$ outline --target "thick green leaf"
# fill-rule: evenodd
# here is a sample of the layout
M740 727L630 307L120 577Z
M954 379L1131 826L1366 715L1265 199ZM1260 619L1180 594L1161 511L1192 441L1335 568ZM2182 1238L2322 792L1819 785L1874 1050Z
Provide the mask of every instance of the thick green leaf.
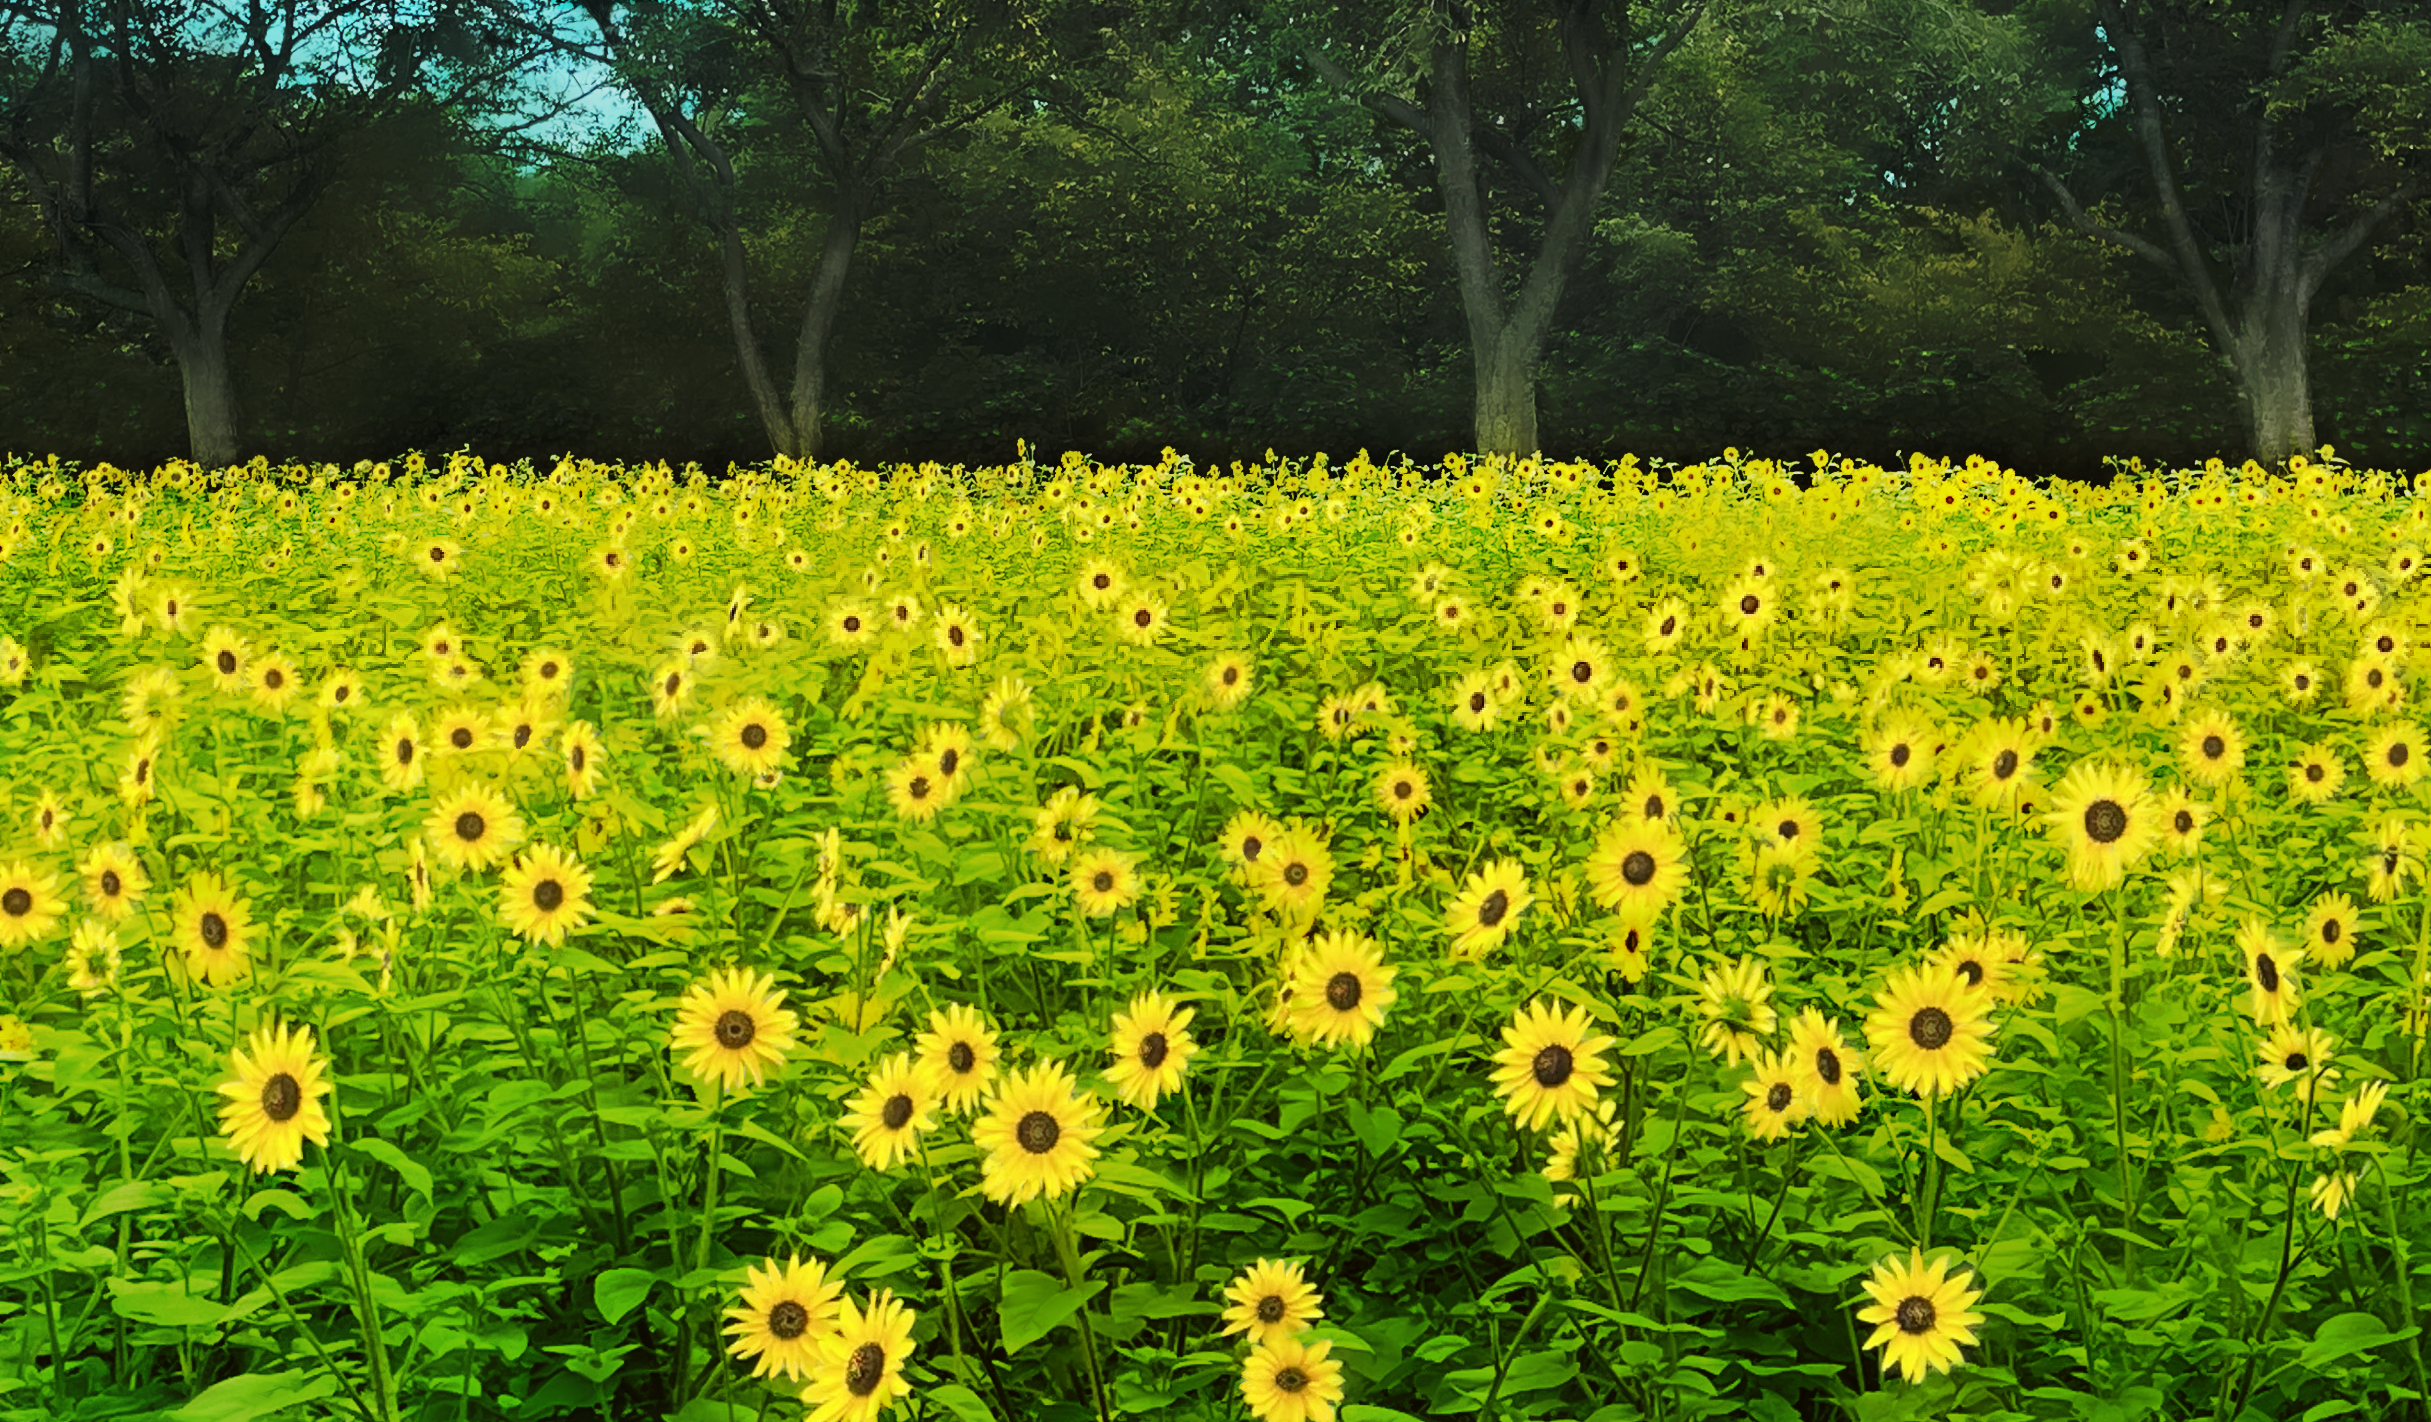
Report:
M594 1279L594 1300L603 1317L611 1324L620 1322L643 1302L657 1281L657 1276L653 1271L631 1268L618 1268L605 1271Z
M1070 1320L1103 1286L1094 1280L1079 1289L1072 1288L1053 1276L1037 1270L1015 1270L1006 1276L1000 1308L1004 1346L1008 1354L1014 1353Z
M172 1422L241 1422L271 1416L289 1408L330 1396L338 1390L337 1381L325 1372L293 1370L270 1374L245 1374L215 1384L167 1415Z

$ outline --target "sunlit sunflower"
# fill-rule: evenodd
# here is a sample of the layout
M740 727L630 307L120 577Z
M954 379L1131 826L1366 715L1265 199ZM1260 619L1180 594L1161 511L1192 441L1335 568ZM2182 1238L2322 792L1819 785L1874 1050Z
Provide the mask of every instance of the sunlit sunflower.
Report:
M1256 1422L1332 1422L1343 1391L1341 1364L1330 1357L1331 1339L1305 1340L1295 1335L1284 1335L1253 1348L1243 1363L1242 1397Z
M897 817L912 823L924 823L934 818L946 802L946 786L932 762L925 756L907 755L886 775L889 803Z
M2421 731L2408 722L2398 721L2381 725L2366 738L2363 750L2363 761L2368 775L2377 786L2400 788L2413 785L2423 775L2425 749Z
M116 985L122 961L122 949L116 934L98 920L84 919L77 924L63 962L70 990L89 995L105 993Z
M1080 852L1072 861L1069 877L1075 904L1086 917L1096 918L1114 914L1137 900L1142 888L1136 855L1102 847Z
M960 1003L932 1010L928 1029L914 1041L921 1066L930 1076L933 1089L944 1110L959 1117L978 1105L996 1076L998 1055L995 1033L976 1009Z
M709 745L721 764L737 775L761 776L781 767L793 737L775 707L759 696L743 697L719 717L709 731Z
M894 1401L909 1395L912 1387L902 1374L913 1345L911 1337L915 1315L889 1291L880 1290L865 1314L847 1297L840 1301L834 1328L821 1339L802 1401L811 1408L807 1422L871 1422Z
M1836 1019L1827 1019L1816 1008L1808 1007L1792 1022L1784 1058L1794 1084L1815 1119L1827 1126L1845 1125L1855 1119L1862 1105L1856 1082L1863 1072L1863 1056L1843 1040Z
M739 1296L739 1306L727 1309L725 1332L734 1339L727 1350L731 1356L755 1359L751 1376L799 1379L814 1365L818 1346L837 1326L842 1284L829 1277L824 1261L803 1261L797 1254L781 1267L773 1260L746 1268L746 1283Z
M0 865L0 947L21 947L49 934L67 905L59 893L56 875L40 870L23 860Z
M500 877L499 920L512 932L528 941L562 945L567 933L586 924L594 911L588 894L594 878L572 853L543 844L526 850Z
M1423 813L1431 802L1431 788L1424 770L1408 760L1395 760L1380 769L1372 785L1374 798L1387 815L1400 822L1407 823Z
M1648 923L1673 901L1687 880L1686 850L1677 833L1662 821L1624 817L1605 830L1585 862L1585 877L1592 898L1601 907L1634 922Z
M1316 936L1293 966L1292 1023L1302 1035L1322 1045L1364 1047L1371 1041L1398 995L1392 984L1398 970L1383 961L1381 950L1372 938L1352 931L1338 930Z
M1948 1094L1978 1077L1989 1067L1989 1038L1994 1028L1985 1014L1991 1000L1948 966L1926 965L1891 972L1866 1023L1872 1069L1894 1089L1922 1095Z
M282 714L303 690L303 685L292 660L281 653L272 653L256 659L251 669L250 679L252 700L257 707L274 715Z
M1990 809L2013 810L2032 789L2034 744L2021 721L1996 720L1983 723L1972 733L1962 773L1973 802Z
M173 907L174 944L182 953L187 972L216 988L244 977L250 971L250 951L253 929L249 901L236 897L219 874L203 873L189 878Z
M1153 646L1165 629L1167 621L1167 606L1164 600L1143 591L1136 591L1124 599L1117 611L1115 625L1118 636L1125 642L1138 646Z
M776 988L773 974L754 974L746 968L714 969L705 981L690 986L680 1004L670 1039L672 1049L686 1054L682 1066L702 1082L717 1081L729 1095L762 1082L768 1070L781 1066L794 1047L798 1016L782 1007L786 992Z
M1555 1007L1539 1001L1524 1005L1502 1030L1505 1047L1494 1056L1496 1068L1492 1078L1508 1112L1526 1129L1539 1129L1550 1119L1570 1120L1594 1107L1599 1089L1613 1082L1602 1057L1616 1039L1592 1034L1592 1019L1583 1007Z
M2233 779L2245 762L2245 740L2235 721L2224 712L2213 710L2192 718L2181 731L2178 742L2179 761L2189 778L2199 784L2216 786Z
M202 650L202 661L216 691L232 694L243 693L247 688L251 652L245 640L226 627L213 627L205 635Z
M910 1052L893 1054L876 1067L837 1124L852 1135L854 1149L869 1168L883 1172L917 1152L919 1137L935 1126L935 1094L930 1073L921 1069Z
M2332 1063L2338 1040L2321 1028L2302 1029L2289 1022L2273 1027L2259 1047L2258 1077L2265 1087L2274 1089L2295 1083L2297 1096L2310 1101L2339 1077Z
M421 734L415 718L410 712L399 711L393 714L381 730L375 753L382 781L392 792L405 793L421 785L424 779L426 758Z
M1912 713L1893 713L1866 734L1863 743L1869 774L1879 788L1890 793L1912 789L1930 780L1938 747L1938 735L1928 720Z
M695 687L695 678L688 662L670 662L652 671L648 684L654 715L661 721L676 719L691 704Z
M1254 690L1254 668L1249 656L1238 652L1226 652L1218 655L1208 666L1204 675L1204 687L1207 698L1216 709L1227 710L1239 706Z
M1708 1052L1733 1066L1757 1052L1777 1027L1777 1013L1770 1003L1772 988L1759 959L1742 958L1708 967L1699 984L1698 1012L1704 1023L1699 1040Z
M1505 941L1523 913L1534 901L1524 868L1515 860L1496 859L1469 875L1462 888L1446 906L1443 926L1454 958L1479 958Z
M1450 689L1448 700L1454 724L1464 731L1482 732L1491 730L1497 721L1500 707L1492 688L1492 674L1483 670L1473 670L1460 678Z
M2264 920L2249 918L2242 923L2235 938L2244 960L2248 1011L2258 1026L2268 1027L2286 1024L2303 999L2295 971L2305 954L2302 948L2290 948L2279 941Z
M969 782L974 762L973 740L970 731L959 722L943 721L929 724L921 734L915 753L927 758L934 765L944 787L944 794L949 803L957 798Z
M1326 844L1315 829L1295 824L1270 842L1249 869L1249 883L1269 908L1288 921L1304 923L1314 918L1331 885L1333 861Z
M526 695L558 701L562 701L567 695L572 682L573 664L569 655L554 647L541 647L527 654L522 663L519 676Z
M945 603L938 608L934 621L932 640L946 662L955 668L972 666L978 658L983 638L982 631L970 610L957 604Z
M2145 855L2158 829L2147 782L2141 772L2127 765L2080 762L2056 785L2045 821L2067 854L2070 880L2079 889L2093 891L2115 888L2123 879L2126 868Z
M1323 1295L1305 1280L1301 1263L1260 1258L1226 1285L1225 1295L1231 1302L1222 1315L1225 1325L1218 1336L1243 1333L1253 1346L1307 1331L1318 1320L1323 1319Z
M425 834L437 859L451 867L482 873L501 862L524 840L524 822L512 804L485 784L474 782L463 785L437 801L424 823Z
M1099 1152L1093 1141L1105 1130L1099 1123L1101 1108L1095 1096L1080 1092L1072 1075L1057 1061L1045 1060L1026 1071L1008 1074L994 1093L984 1114L972 1125L972 1142L982 1153L982 1189L987 1198L1015 1207L1037 1197L1060 1198L1095 1174L1091 1162Z
M305 1026L282 1027L275 1019L253 1032L247 1048L233 1049L230 1059L234 1079L220 1083L217 1089L227 1100L220 1109L221 1130L244 1164L259 1174L291 1169L302 1163L304 1141L326 1146L331 1123L319 1100L333 1090L326 1059L315 1056L312 1032Z
M1760 1141L1779 1140L1811 1113L1800 1091L1791 1056L1759 1051L1748 1059L1754 1075L1741 1084L1745 1099L1742 1104L1742 1120L1750 1135Z
M597 790L600 779L604 748L590 721L578 720L568 724L560 736L561 753L566 769L566 784L570 797L578 802L589 799Z
M2379 817L2365 828L2364 838L2368 847L2364 863L2367 897L2376 904L2387 904L2397 898L2409 881L2421 876L2423 865L2421 856L2424 834L2401 814L2393 813Z
M1863 1287L1874 1302L1857 1312L1859 1321L1877 1325L1866 1346L1883 1348L1885 1371L1898 1373L1911 1382L1921 1381L1933 1371L1949 1371L1963 1360L1960 1349L1978 1342L1974 1330L1984 1319L1973 1307L1983 1293L1965 1286L1973 1278L1970 1270L1951 1271L1954 1261L1943 1257L1927 1264L1921 1251L1912 1251L1907 1261L1893 1256L1878 1263Z
M2333 892L2317 899L2307 916L2303 938L2307 962L2327 970L2342 968L2356 953L2356 934L2359 922L2359 909L2346 894Z
M1109 1048L1115 1060L1105 1075L1124 1101L1145 1110L1153 1110L1163 1095L1178 1091L1190 1059L1199 1048L1186 1029L1195 1016L1195 1009L1179 1005L1153 990L1133 998L1127 1011L1114 1014Z
M850 647L864 645L875 636L878 626L878 615L865 603L854 600L838 604L830 610L824 622L831 641L837 645Z
M432 750L441 757L471 753L485 748L490 734L488 715L478 708L460 705L445 710L432 724L429 739Z
M2159 844L2170 853L2191 858L2200 848L2204 829L2210 818L2210 807L2192 799L2185 787L2172 787L2155 800L2152 814Z
M2334 796L2342 784L2345 774L2343 762L2334 747L2323 742L2303 747L2289 766L2288 781L2290 797L2301 803L2319 804Z

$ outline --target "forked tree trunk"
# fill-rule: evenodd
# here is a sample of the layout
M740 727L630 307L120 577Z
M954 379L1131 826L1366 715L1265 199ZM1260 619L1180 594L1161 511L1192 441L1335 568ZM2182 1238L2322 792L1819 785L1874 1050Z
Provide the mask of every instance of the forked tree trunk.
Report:
M2295 454L2311 454L2317 448L2307 366L2307 309L2297 292L2284 292L2275 300L2258 299L2249 304L2231 358L2245 410L2254 458L2267 465L2279 465Z

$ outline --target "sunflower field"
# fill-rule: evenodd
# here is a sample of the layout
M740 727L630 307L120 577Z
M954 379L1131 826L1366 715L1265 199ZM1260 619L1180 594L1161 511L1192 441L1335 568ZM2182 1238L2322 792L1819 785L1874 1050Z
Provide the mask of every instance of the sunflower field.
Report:
M2124 469L2107 487L2046 485L1980 460L1599 466L1532 459L1127 466L692 468L444 463L0 470L0 1413L8 1418L975 1421L1797 1418L2422 1418L2430 1384L2413 1281L2431 1268L2431 1199L2419 1142L2431 993L2431 750L2409 690L2431 664L2431 500L2324 452L2284 468Z

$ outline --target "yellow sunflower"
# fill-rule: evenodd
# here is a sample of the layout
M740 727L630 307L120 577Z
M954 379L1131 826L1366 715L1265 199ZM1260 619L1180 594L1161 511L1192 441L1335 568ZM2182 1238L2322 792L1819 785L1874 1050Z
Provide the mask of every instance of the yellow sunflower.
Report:
M895 814L900 818L913 823L924 823L934 818L946 801L946 788L933 763L925 756L905 756L887 776L889 802Z
M250 946L253 928L248 901L235 897L219 874L203 873L189 879L174 905L174 943L182 951L185 970L215 988L247 976L250 969Z
M1094 848L1075 856L1070 873L1070 881L1076 906L1089 918L1103 917L1118 912L1137 900L1141 891L1141 879L1136 867L1138 856L1107 848Z
M931 1011L928 1029L914 1042L922 1066L930 1075L933 1089L944 1109L958 1117L977 1106L996 1076L998 1054L995 1034L977 1010L961 1003Z
M1874 1069L1892 1088L1929 1096L1949 1093L1969 1083L1989 1067L1989 1039L1994 1027L1984 1015L1989 999L1948 966L1925 965L1891 972L1865 1025Z
M829 1277L825 1263L793 1257L781 1267L773 1260L746 1268L746 1283L739 1296L739 1306L726 1310L726 1333L734 1338L728 1349L730 1356L756 1359L751 1375L756 1378L781 1375L799 1380L814 1364L819 1345L837 1326L842 1285Z
M2080 761L2055 788L2046 822L2067 853L2070 881L2079 889L2093 891L2115 888L2124 878L2125 870L2147 852L2159 826L2144 775L2130 766Z
M2289 766L2288 780L2290 797L2301 803L2319 804L2333 797L2343 783L2345 773L2343 761L2334 748L2323 742L2303 747Z
M1104 1129L1098 1122L1100 1107L1094 1096L1079 1091L1071 1074L1059 1063L1048 1059L1023 1072L1009 1074L993 1095L986 1114L972 1126L972 1141L982 1152L982 1191L987 1197L1014 1207L1038 1197L1061 1198L1095 1173L1090 1162L1100 1153L1093 1143Z
M1973 1307L1983 1292L1966 1288L1973 1272L1964 1269L1952 1275L1952 1259L1937 1259L1928 1265L1920 1251L1913 1251L1905 1262L1891 1256L1880 1262L1863 1285L1873 1302L1858 1312L1859 1321L1878 1325L1865 1346L1884 1348L1884 1368L1915 1383L1935 1370L1948 1371L1962 1360L1960 1349L1978 1342L1974 1330L1984 1319Z
M588 922L593 911L588 894L594 878L572 853L546 845L536 845L520 856L501 876L499 918L511 932L529 941L561 946L567 932Z
M1591 896L1599 906L1634 922L1649 923L1678 895L1688 876L1685 848L1677 834L1664 821L1640 819L1633 822L1626 817L1605 831L1585 863L1585 875Z
M2309 1099L2336 1080L2338 1073L2331 1065L2337 1043L2335 1038L2320 1028L2305 1029L2283 1022L2272 1028L2259 1048L2258 1075L2264 1086L2272 1089L2298 1082L2299 1095Z
M850 1102L838 1125L851 1133L855 1150L872 1170L887 1171L916 1151L920 1136L935 1126L932 1075L918 1066L912 1053L904 1052L888 1057L871 1073L863 1090Z
M315 1056L309 1027L284 1028L274 1020L250 1036L250 1053L242 1046L231 1052L233 1079L219 1084L217 1091L228 1099L220 1109L221 1130L243 1163L256 1173L290 1170L301 1163L305 1140L326 1146L331 1122L318 1099L332 1092L326 1060Z
M1312 921L1330 889L1333 861L1326 844L1315 829L1295 824L1271 841L1250 868L1249 882L1267 906L1291 923Z
M737 775L761 776L781 767L792 737L781 716L763 697L744 697L722 714L709 730L709 745L721 764Z
M1224 1293L1231 1303L1222 1313L1225 1325L1218 1336L1244 1333L1253 1346L1301 1333L1323 1318L1323 1295L1307 1282L1299 1262L1259 1259L1229 1282Z
M793 1049L798 1017L781 1006L787 993L776 988L773 974L754 974L746 968L713 970L707 979L687 989L669 1039L673 1050L688 1053L682 1065L700 1081L718 1081L729 1094L762 1082L767 1071L781 1065Z
M2365 740L2363 758L2367 773L2375 785L2400 789L2413 785L2423 775L2425 749L2421 730L2409 723L2397 720L2380 726Z
M1317 936L1294 964L1289 994L1292 1026L1302 1035L1322 1045L1365 1047L1380 1028L1388 1010L1398 997L1392 984L1398 970L1384 963L1380 949L1371 937L1348 930L1338 930Z
M2190 721L2181 733L2178 745L2179 759L2189 778L2200 784L2217 786L2234 778L2245 762L2245 740L2235 721L2224 712L2212 710Z
M1602 1054L1614 1045L1614 1038L1592 1035L1592 1019L1583 1007L1557 1008L1535 1001L1520 1008L1501 1031L1506 1045L1495 1057L1494 1083L1508 1110L1524 1128L1536 1129L1554 1117L1566 1122L1593 1108L1600 1088L1612 1084L1613 1078L1605 1068Z
M2235 938L2244 960L2248 990L2247 1010L2259 1027L2284 1026L2290 1019L2303 998L2294 972L2305 955L2303 948L2291 949L2280 943L2265 921L2249 918L2242 923Z
M808 1422L871 1422L895 1400L909 1395L912 1388L901 1372L913 1345L911 1336L915 1315L888 1291L879 1291L864 1314L847 1297L840 1302L834 1329L821 1340L802 1401L811 1408Z
M1423 813L1431 802L1431 788L1424 770L1408 760L1396 760L1381 768L1373 783L1373 794L1378 805L1397 822L1407 823Z
M1844 1125L1856 1119L1861 1103L1856 1083L1863 1070L1863 1057L1843 1040L1836 1020L1825 1018L1816 1008L1808 1007L1793 1021L1785 1054L1794 1083L1815 1119L1827 1126Z
M224 693L241 693L247 689L250 649L246 641L224 626L210 628L205 636L202 651L203 662L215 689Z
M1514 860L1496 859L1472 874L1445 909L1444 931L1450 940L1450 953L1456 958L1478 958L1500 945L1516 927L1519 917L1534 902L1523 867Z
M1242 1396L1257 1422L1332 1422L1343 1391L1341 1364L1330 1358L1331 1340L1306 1341L1288 1334L1253 1348L1243 1364Z
M1210 703L1218 710L1234 709L1254 691L1254 667L1248 655L1236 652L1225 652L1217 656L1207 667L1204 678L1205 692Z
M1931 778L1939 736L1926 719L1906 712L1887 717L1867 734L1862 743L1870 776L1881 790L1895 792L1916 788Z
M2330 893L2317 900L2308 914L2304 935L2307 961L2326 969L2338 969L2351 959L2356 950L2355 936L2359 920L2359 909L2344 893Z
M604 748L590 721L578 720L567 725L560 737L560 746L566 769L566 782L569 796L577 802L588 800L598 787Z
M503 861L524 839L524 823L512 804L486 784L467 783L436 802L425 822L425 834L438 859L451 867L483 872Z
M421 735L414 716L409 712L400 711L391 715L379 735L377 758L383 783L393 792L404 793L422 785L426 766Z
M1761 962L1751 957L1711 966L1700 981L1698 1010L1705 1023L1699 1041L1709 1052L1732 1066L1755 1054L1763 1040L1769 1038L1777 1026L1777 1013L1770 1003L1772 989Z
M1152 1111L1163 1095L1178 1091L1190 1058L1199 1048L1186 1029L1195 1016L1195 1009L1179 1006L1157 991L1134 997L1127 1011L1113 1016L1110 1049L1116 1062L1105 1074L1125 1102Z
M58 892L56 876L21 860L0 866L0 947L21 947L51 932L66 905Z
M1984 723L1972 734L1970 751L1962 771L1974 802L1989 809L2012 810L2030 793L2034 778L2032 762L2035 747L2023 724L2013 720L1997 720Z

